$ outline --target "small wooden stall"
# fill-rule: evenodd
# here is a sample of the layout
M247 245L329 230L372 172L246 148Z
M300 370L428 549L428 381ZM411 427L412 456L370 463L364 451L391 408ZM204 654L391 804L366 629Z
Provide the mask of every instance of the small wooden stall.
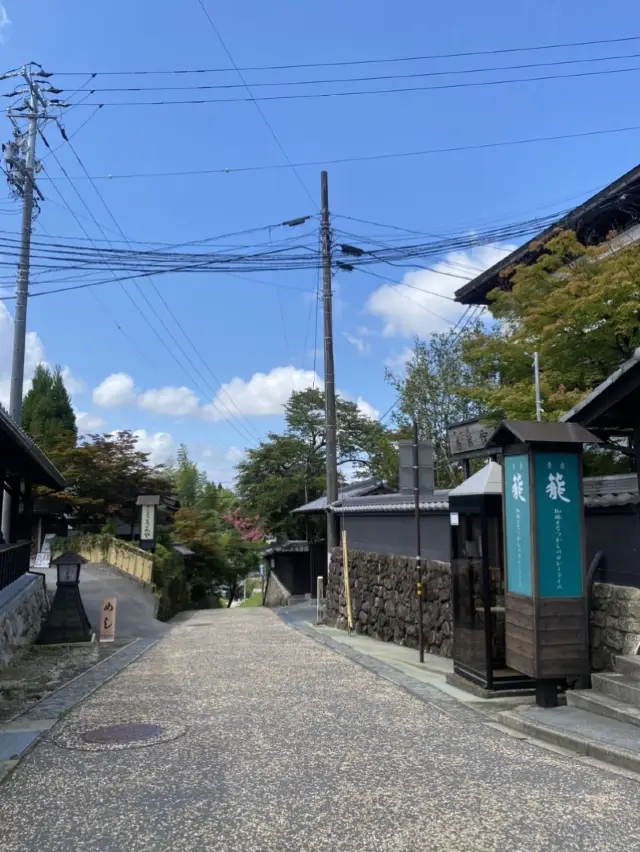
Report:
M502 467L494 461L489 461L483 468L449 493L449 503L451 530L451 556L454 674L491 693L512 690L530 689L533 685L530 679L519 672L507 667L505 639L505 600L502 532Z
M582 469L582 451L584 443L599 443L599 439L582 427L574 424L519 421L504 421L491 438L490 445L501 448L504 454L502 487L503 493L504 547L506 566L506 664L536 680L536 702L542 706L556 706L559 690L569 678L590 673Z

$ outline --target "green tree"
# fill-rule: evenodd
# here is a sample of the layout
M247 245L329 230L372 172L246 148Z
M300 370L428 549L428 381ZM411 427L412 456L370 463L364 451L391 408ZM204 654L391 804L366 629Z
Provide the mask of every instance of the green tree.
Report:
M386 378L399 397L393 416L400 437L411 438L412 419L417 418L419 436L432 442L434 455L434 474L436 487L447 488L462 480L460 467L451 460L447 438L447 426L478 416L479 404L461 392L473 386L473 374L462 358L461 335L453 330L445 333L433 333L427 341L415 340L413 351L406 365L404 374L397 374L387 369Z
M114 434L93 435L82 438L78 446L58 446L53 458L68 482L68 489L59 495L61 500L72 505L74 512L74 525L85 530L99 530L112 518L121 517L124 511L130 510L140 494L171 494L174 487L171 479L162 468L149 466L149 454L137 450L137 437L131 431L122 431Z
M292 510L322 495L325 489L326 432L324 420L324 392L311 388L293 393L285 408L285 434L270 433L258 447L248 451L247 456L237 467L237 491L243 510L248 516L255 517L269 534L293 538L313 537L321 533L318 520L291 515ZM337 398L338 463L340 467L349 464L359 476L377 476L384 479L397 475L397 460L389 432L380 423L365 416L354 402Z
M191 461L186 445L181 444L177 452L176 460L166 467L172 477L174 485L174 493L180 503L181 508L194 508L202 498L205 489L208 483L205 473L200 471L196 463Z
M74 411L59 368L52 370L41 364L36 367L31 386L23 401L23 427L46 454L54 452L59 445L74 446L77 439L77 429Z
M491 312L496 322L487 329L479 328L463 342L463 355L475 378L474 387L465 389L468 396L486 411L491 421L498 421L504 417L532 419L536 416L532 369L532 352L539 352L544 419L555 420L580 400L631 356L640 344L640 248L632 247L613 254L603 254L603 249L588 249L581 245L572 232L560 232L550 239L536 263L515 269L510 290L496 290L491 295Z

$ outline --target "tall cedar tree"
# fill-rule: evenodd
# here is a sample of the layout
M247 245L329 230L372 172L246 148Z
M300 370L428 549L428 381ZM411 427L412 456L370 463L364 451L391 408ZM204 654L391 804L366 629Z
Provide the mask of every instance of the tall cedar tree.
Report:
M74 411L59 368L52 370L40 363L35 371L31 387L23 400L23 427L46 454L54 453L59 446L73 447L77 439L77 429Z

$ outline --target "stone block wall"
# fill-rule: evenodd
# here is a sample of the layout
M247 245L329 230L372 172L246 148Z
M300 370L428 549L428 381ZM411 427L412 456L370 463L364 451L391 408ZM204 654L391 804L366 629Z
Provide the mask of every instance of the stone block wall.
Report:
M349 550L349 571L354 631L384 641L390 641L410 647L417 647L418 625L418 603L415 593L415 559L404 556L372 553ZM614 656L640 653L640 589L596 582L593 589L591 613L592 668L597 671L611 669ZM424 604L423 625L426 649L430 653L452 657L453 637L450 564L427 559L423 564ZM326 591L326 622L345 630L347 624L341 548L333 551Z
M288 589L282 583L274 570L271 570L267 578L267 584L265 592L264 606L269 607L279 607L288 606L290 601L291 595Z
M593 590L591 613L592 667L596 670L611 669L612 659L615 655L635 655L640 647L640 589L603 583L596 583Z
M33 643L37 637L49 604L44 577L40 575L29 574L21 577L3 591L0 597L0 669L7 665L16 651L25 646Z
M349 571L353 619L355 632L410 647L418 647L418 602L415 592L415 558L354 551L349 551ZM426 651L446 657L452 657L452 644L451 574L449 564L427 559L423 564L424 602L423 625ZM341 548L333 551L326 591L326 621L345 630L347 624Z

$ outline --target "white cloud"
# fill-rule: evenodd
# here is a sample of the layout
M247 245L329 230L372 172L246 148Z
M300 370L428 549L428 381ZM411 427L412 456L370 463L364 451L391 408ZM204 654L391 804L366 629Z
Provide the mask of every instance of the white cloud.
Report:
M99 417L88 412L76 411L75 414L78 431L85 434L96 432L105 426L105 421Z
M4 42L6 37L5 31L11 24L6 7L0 3L0 43Z
M450 300L454 294L465 282L501 260L510 249L501 249L489 246L482 246L466 252L451 253L442 261L434 265L433 271L418 270L407 273L400 284L386 284L372 293L367 302L369 312L382 318L385 322L383 332L384 336L421 336L438 331L443 331L455 324L466 308Z
M101 408L134 407L150 412L172 416L186 416L215 422L236 419L241 416L254 417L282 415L284 407L293 392L303 390L313 386L321 390L325 387L323 381L314 371L285 366L273 368L269 373L256 372L247 380L236 376L222 386L212 401L202 405L197 395L187 387L165 387L137 393L133 378L121 372L108 377L93 390L93 402ZM367 401L359 396L357 403L360 410L368 416L377 418L377 412ZM225 461L235 463L242 457L244 451L238 448L230 448ZM348 400L349 395L338 390L339 394Z
M230 446L224 456L225 460L235 465L239 463L245 456L246 450L239 448L240 447Z
M166 387L150 390L138 395L137 402L139 408L158 414L178 416L190 416L195 414L200 407L199 398L192 390L186 387Z
M13 341L13 321L4 304L0 303L0 403L7 407L9 403L11 376ZM33 374L38 364L44 361L44 347L36 332L28 332L26 336L24 382L23 386L25 393L30 385Z
M404 371L407 363L411 358L414 350L411 347L407 346L400 351L392 354L385 360L385 366L394 371L401 370L399 371Z
M150 433L142 429L132 431L137 440L137 447L141 452L150 453L149 462L153 465L162 464L168 461L173 455L175 448L175 443L173 438L169 433L163 432Z
M343 332L344 335L347 341L355 347L359 354L365 355L370 353L371 349L371 345L367 341L362 338L364 337L359 337L348 332Z
M62 369L61 373L64 384L70 395L82 393L86 388L85 382L72 374L71 370L67 365Z
M380 416L380 412L371 405L371 404L361 397L359 397L356 401L357 406L360 412L367 417L373 420L377 420Z
M229 382L223 385L212 402L202 408L203 416L212 421L226 420L238 416L240 412L246 416L259 416L280 415L292 392L309 388L315 382L316 387L322 387L322 382L313 371L299 369L291 366L273 368L269 373L254 373L248 381L236 376Z
M98 406L102 408L117 408L133 404L136 400L135 387L133 379L128 375L124 373L116 373L109 376L94 389L93 394L93 402Z

